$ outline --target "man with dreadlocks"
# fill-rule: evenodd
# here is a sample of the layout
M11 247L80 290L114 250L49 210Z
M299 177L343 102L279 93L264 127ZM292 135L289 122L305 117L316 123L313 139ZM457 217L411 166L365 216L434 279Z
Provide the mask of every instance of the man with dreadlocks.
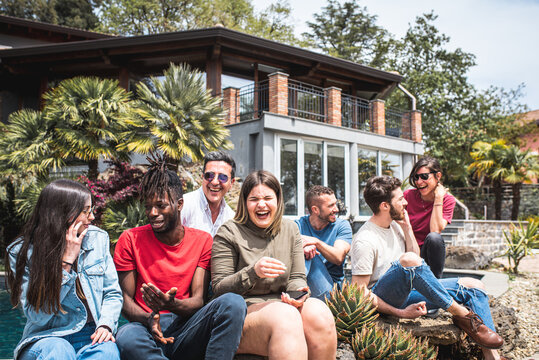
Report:
M166 162L160 157L154 155L149 161L149 169L142 179L140 189L141 198L150 224L125 231L116 244L114 259L123 293L124 302L122 313L130 322L118 330L116 338L122 359L229 359L233 358L240 341L246 310L245 302L241 296L234 294L225 294L203 306L205 295L209 283L212 237L206 232L183 226L181 220L181 212L183 205L182 183L176 173L168 168Z

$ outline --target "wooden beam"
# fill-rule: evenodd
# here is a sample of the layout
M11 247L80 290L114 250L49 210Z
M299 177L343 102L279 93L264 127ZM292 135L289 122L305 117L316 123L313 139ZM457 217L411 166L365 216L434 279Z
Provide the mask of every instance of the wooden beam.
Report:
M214 45L208 53L208 57L206 63L206 85L207 89L211 90L212 95L215 96L221 93L221 86L222 64L222 58L220 45Z
M128 71L127 67L121 67L119 73L119 85L127 91L129 91L129 69Z

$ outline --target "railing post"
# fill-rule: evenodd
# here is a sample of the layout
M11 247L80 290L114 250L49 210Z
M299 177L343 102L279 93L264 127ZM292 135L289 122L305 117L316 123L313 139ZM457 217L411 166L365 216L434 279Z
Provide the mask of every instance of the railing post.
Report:
M326 118L328 124L340 126L342 125L341 102L341 89L336 87L330 87L325 89L324 88L324 93L327 100L327 105L325 111Z
M237 103L238 93L238 89L233 87L228 87L223 90L223 107L227 112L225 119L225 124L228 125L238 122L237 117L238 113L237 109L238 109Z
M268 75L269 81L269 112L284 115L288 115L288 76L290 75L280 72L276 72Z
M377 134L385 135L385 101L377 99L377 100L372 101L372 112L373 132Z
M417 110L413 110L410 114L411 139L412 140L416 142L422 142L422 118L421 111Z

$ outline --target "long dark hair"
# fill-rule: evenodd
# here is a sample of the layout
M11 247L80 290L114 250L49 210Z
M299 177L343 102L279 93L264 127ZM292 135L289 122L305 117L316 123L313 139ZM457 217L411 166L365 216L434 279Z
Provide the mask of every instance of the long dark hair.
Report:
M424 156L417 161L414 165L410 173L409 178L410 185L416 188L415 180L413 178L420 168L427 167L430 171L435 173L442 172L442 169L438 160L431 156Z
M259 170L250 173L245 179L243 183L240 191L237 209L235 214L234 221L243 224L247 223L249 216L247 208L247 199L252 189L258 185L264 185L275 191L277 202L277 210L273 221L266 230L267 234L274 236L280 231L281 223L284 212L284 204L282 191L280 183L274 175L268 171L264 170Z
M6 254L7 283L11 294L11 302L15 307L20 303L21 285L26 266L29 266L29 281L26 296L27 303L32 306L36 312L43 311L50 314L63 311L60 302L60 294L62 279L62 259L66 246L66 232L81 213L91 195L90 191L78 182L65 179L60 179L52 182L43 189L30 218L23 228L21 236L14 245L21 245L16 261L15 272L13 272L9 263L9 250ZM28 255L31 247L31 260Z

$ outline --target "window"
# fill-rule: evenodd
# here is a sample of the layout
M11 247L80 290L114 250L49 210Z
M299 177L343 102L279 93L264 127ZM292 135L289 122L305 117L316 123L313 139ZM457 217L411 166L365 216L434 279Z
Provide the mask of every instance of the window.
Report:
M367 179L372 176L377 175L377 151L373 150L358 148L358 169L359 199L359 216L367 216L372 215L372 212L366 203L364 199L363 193Z
M401 167L401 155L396 153L392 153L380 152L380 156L381 172L382 175L387 175L396 177L402 180Z
M335 193L336 198L346 203L346 191L345 176L346 164L345 147L340 145L331 145L327 144L327 186L331 188Z
M297 140L281 139L280 146L280 180L283 192L284 204L285 208L284 215L296 215L298 210L297 197Z
M321 143L316 143L304 141L304 185L305 193L311 186L315 185L319 185L323 183L322 179L323 171L323 147Z

